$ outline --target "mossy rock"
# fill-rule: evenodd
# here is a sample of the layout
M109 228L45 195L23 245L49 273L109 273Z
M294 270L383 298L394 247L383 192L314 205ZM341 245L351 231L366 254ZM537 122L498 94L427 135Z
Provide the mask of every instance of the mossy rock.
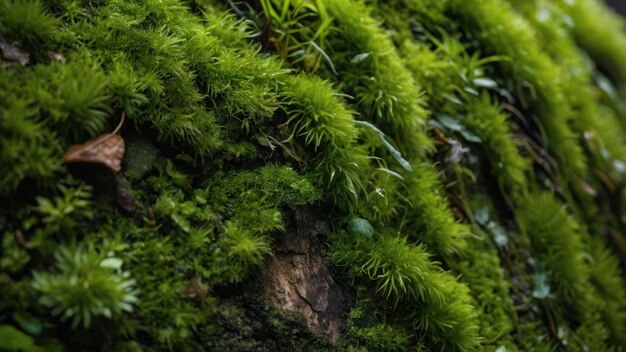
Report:
M6 0L0 6L0 351L167 351L620 351L626 349L625 216L626 156L626 23L599 0L305 0L101 0Z

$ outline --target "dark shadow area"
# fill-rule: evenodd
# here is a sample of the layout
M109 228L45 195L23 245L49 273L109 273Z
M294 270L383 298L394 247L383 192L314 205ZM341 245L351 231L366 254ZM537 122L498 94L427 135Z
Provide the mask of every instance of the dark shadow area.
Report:
M613 7L615 10L623 16L626 16L626 0L606 0L609 6Z

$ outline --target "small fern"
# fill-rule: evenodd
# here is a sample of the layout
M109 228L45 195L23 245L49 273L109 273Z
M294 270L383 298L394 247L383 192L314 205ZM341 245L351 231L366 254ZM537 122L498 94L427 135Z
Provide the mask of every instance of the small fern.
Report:
M60 195L51 199L42 197L37 197L38 205L35 209L41 215L41 219L46 229L46 233L51 234L61 232L65 234L72 234L75 228L93 215L90 202L91 196L91 187L81 182L69 179L66 185L62 184L58 185Z
M110 318L117 317L126 312L132 312L133 305L137 300L137 292L134 287L136 282L130 278L129 272L121 270L122 262L119 258L109 257L97 250L93 244L82 244L75 247L60 246L55 255L56 262L54 270L49 272L38 271L33 274L33 286L41 295L39 303L50 308L52 315L59 316L62 321L70 319L72 328L77 328L80 324L85 328L89 328L93 318L101 317Z

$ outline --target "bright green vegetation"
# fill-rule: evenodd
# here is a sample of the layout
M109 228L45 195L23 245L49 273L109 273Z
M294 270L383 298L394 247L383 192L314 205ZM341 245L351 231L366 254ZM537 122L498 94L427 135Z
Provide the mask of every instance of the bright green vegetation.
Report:
M626 237L626 196L626 23L597 0L556 1L488 0L188 0L10 0L0 2L0 181L0 351L114 350L119 351L231 351L330 350L348 351L626 351ZM331 344L273 309L264 298L260 277L278 239L289 235L302 211L311 211L328 225L320 239L326 264L350 297L339 340ZM127 117L120 133L127 145L121 173L93 163L63 164L63 153L71 146L114 130L123 113Z

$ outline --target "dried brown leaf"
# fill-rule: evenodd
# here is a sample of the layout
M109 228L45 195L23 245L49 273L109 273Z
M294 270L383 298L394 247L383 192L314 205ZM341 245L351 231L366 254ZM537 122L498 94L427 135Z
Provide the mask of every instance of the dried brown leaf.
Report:
M591 197L595 197L597 196L597 192L590 184L583 180L580 181L580 186L584 193L585 193Z
M201 308L203 307L205 301L208 294L209 290L207 286L203 284L201 278L195 275L191 280L191 285L184 289L184 294L188 297L198 302Z
M108 134L104 134L88 141L83 144L72 145L66 152L63 157L64 163L74 163L79 162L96 163L101 164L106 166L115 172L121 171L121 164L125 151L125 143L123 138L117 134L123 123L126 115L122 112L122 117L119 124L113 132Z
M57 52L51 51L47 51L47 54L50 59L54 61L61 62L65 62L65 57L61 54Z

